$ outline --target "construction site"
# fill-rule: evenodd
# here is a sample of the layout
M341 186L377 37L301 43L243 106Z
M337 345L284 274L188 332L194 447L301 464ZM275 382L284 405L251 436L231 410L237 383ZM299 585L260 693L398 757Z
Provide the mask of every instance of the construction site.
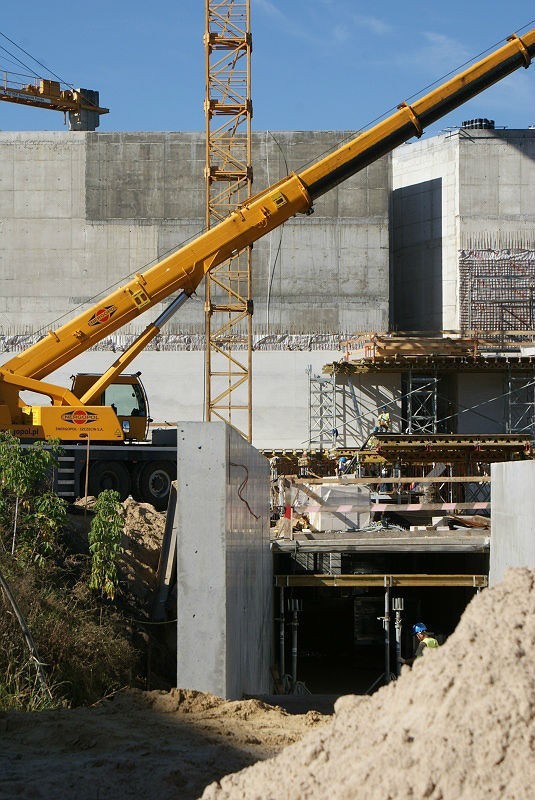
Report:
M535 30L511 36L498 49L366 131L252 131L250 2L207 2L204 41L206 65L205 132L97 132L104 109L95 90L66 91L50 80L19 86L5 78L0 99L68 113L69 131L0 132L0 429L28 443L60 438L63 448L54 490L70 503L110 488L166 515L151 611L153 622L173 621L172 648L176 648L176 686L235 702L253 697L291 710L332 712L337 697L390 692L415 654L414 623L423 619L443 651L467 609L501 584L508 568L535 569L533 505L535 403L535 127L510 129L506 120L464 119L462 103L518 69L528 67L535 52ZM261 790L223 783L202 797L277 797L276 788ZM427 138L425 127L457 108L459 125ZM324 797L321 790L287 790L280 797ZM422 792L421 797L466 797ZM407 680L424 673L419 663Z

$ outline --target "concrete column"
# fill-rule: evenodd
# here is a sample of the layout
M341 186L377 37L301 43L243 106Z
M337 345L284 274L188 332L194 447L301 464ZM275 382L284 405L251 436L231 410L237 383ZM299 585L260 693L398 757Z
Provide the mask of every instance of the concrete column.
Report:
M535 461L495 463L491 465L492 511L489 584L494 585L503 579L506 569L510 567L535 567Z
M272 560L269 545L269 461L224 422L199 423L178 423L177 582L177 686L213 693L227 699L239 699L245 694L262 694L271 692L270 668L272 661Z

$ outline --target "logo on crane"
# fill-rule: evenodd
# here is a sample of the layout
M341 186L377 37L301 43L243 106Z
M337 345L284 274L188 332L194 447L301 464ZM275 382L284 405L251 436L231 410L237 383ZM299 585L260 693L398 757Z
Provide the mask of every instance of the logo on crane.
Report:
M88 322L88 326L94 326L108 322L115 313L117 311L117 307L114 305L109 305L104 307L99 308L91 317Z
M85 409L76 409L76 410L62 414L61 419L74 425L82 425L89 424L96 421L98 419L98 415L92 412L89 412Z

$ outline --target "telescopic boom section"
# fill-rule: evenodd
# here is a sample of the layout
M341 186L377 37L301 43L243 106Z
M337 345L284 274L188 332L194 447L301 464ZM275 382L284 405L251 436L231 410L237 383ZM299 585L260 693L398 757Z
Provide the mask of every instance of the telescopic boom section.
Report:
M300 173L300 177L314 200L343 181L414 136L421 136L423 129L510 74L520 67L528 67L535 52L535 29L530 31L521 38L513 34L505 45L410 105L403 103L398 107L398 111L311 167Z
M309 212L315 199L412 137L421 135L424 128L522 66L528 67L535 52L535 29L520 38L513 34L506 44L412 104L402 103L394 114L297 175L293 174L250 199L222 222L109 295L106 299L47 336L24 352L7 362L0 371L13 384L13 375L23 378L42 379L107 336L124 326L150 307L180 290L191 296L209 270L279 226L296 214Z

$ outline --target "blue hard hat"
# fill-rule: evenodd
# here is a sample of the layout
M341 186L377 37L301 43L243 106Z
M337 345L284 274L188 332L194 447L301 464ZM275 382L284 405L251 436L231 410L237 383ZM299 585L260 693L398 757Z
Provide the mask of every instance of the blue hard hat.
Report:
M341 463L345 463L347 460L347 458L343 456L341 457L339 458L341 459L339 459Z
M420 622L418 623L417 623L412 626L412 630L413 634L421 633L427 631L427 627L424 623Z

